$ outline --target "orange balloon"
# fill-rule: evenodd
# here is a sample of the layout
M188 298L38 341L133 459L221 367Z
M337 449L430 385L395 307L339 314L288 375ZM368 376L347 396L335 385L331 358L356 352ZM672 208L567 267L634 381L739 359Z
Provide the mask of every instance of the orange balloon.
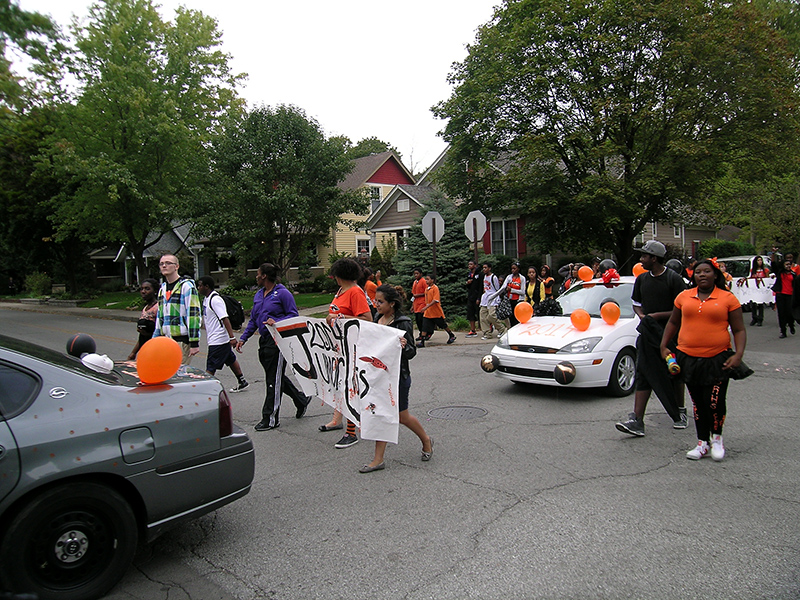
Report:
M149 384L156 384L161 383L172 377L181 366L183 355L181 347L175 340L163 336L159 336L149 340L141 347L137 356L137 372L142 383Z
M514 315L517 320L521 323L526 323L532 317L533 313L533 309L531 305L527 302L519 302L514 309Z
M583 281L589 281L594 277L594 273L591 267L587 266L584 266L579 269L578 273L578 277Z
M636 263L633 267L632 271L634 276L637 277L644 272L645 272L645 270L641 263Z
M588 329L591 322L591 318L589 314L586 310L582 309L577 309L570 314L571 321L573 326L580 331L584 331Z
M614 302L606 302L601 308L600 312L603 319L607 324L612 325L616 323L620 316L620 307Z

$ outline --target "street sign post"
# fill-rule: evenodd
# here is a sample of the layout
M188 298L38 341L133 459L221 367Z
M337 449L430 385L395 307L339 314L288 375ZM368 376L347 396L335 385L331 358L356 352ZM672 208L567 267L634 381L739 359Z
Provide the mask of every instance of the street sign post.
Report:
M487 229L487 219L480 211L476 210L470 212L465 220L465 236L474 244L474 262L478 263L478 241L482 239Z
M432 245L433 253L432 251L433 278L437 279L436 256L436 243L443 237L445 224L443 217L436 211L429 211L423 218L421 223L423 235Z

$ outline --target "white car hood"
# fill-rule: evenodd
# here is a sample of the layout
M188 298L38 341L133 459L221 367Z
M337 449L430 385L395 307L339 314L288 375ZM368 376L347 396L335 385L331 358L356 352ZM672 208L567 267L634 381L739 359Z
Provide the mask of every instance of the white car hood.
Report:
M517 325L509 330L505 336L510 345L536 346L559 349L573 342L591 337L601 337L605 339L610 336L615 338L621 335L637 335L635 330L639 320L635 318L620 318L614 325L610 325L600 318L592 318L589 328L585 331L581 331L572 326L570 316L543 316L531 318L527 323Z

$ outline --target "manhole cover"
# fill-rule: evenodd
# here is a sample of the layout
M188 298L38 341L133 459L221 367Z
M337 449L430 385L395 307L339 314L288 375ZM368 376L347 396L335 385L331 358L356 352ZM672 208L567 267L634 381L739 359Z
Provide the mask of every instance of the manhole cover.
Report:
M479 418L484 416L489 413L484 409L476 407L462 406L452 406L433 409L427 413L430 417L435 418L451 420L465 420Z

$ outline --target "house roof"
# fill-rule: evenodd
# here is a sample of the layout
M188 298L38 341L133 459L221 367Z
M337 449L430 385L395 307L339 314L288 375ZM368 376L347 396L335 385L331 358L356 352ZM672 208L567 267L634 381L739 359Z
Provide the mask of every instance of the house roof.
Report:
M430 199L437 191L433 188L429 186L401 184L395 186L386 196L372 213L366 222L366 227L372 229L391 206L402 196L406 196L420 207ZM409 226L413 224L409 222Z
M355 159L354 162L354 167L350 174L341 182L337 185L340 189L349 190L357 189L368 182L390 184L397 183L394 181L388 181L372 180L377 173L388 161L394 161L401 171L408 177L409 181L414 182L415 180L413 176L395 153L391 151L375 154Z
M449 150L450 146L449 143L445 148L423 174L417 182L417 185L430 185L430 179L433 173L437 171L442 164Z

